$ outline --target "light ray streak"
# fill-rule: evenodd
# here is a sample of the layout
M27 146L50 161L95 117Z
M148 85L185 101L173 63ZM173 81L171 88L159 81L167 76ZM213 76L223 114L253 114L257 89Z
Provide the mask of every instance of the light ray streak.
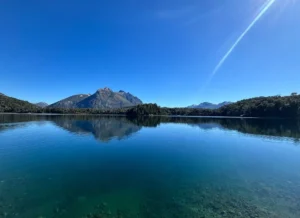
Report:
M220 68L233 51L240 42L251 29L259 20L268 10L275 2L277 0L268 0L264 5L261 10L258 14L250 24L245 30L238 38L235 42L223 57L214 69L212 73L212 76L215 75Z

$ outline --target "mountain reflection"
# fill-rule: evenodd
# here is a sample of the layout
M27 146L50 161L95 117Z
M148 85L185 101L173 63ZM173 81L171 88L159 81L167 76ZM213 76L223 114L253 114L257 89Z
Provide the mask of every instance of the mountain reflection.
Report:
M92 134L97 139L101 141L107 142L114 138L120 140L128 137L134 133L138 132L142 127L138 126L131 122L125 117L106 117L102 116L97 117L89 116L66 116L62 119L58 117L52 120L56 125L62 128L71 132L78 133Z
M252 119L230 118L195 117L167 117L161 116L132 118L124 117L102 116L66 115L68 116L56 115L18 115L14 114L6 115L1 114L0 117L0 131L23 127L29 124L28 122L37 121L36 124L41 124L45 121L52 122L57 126L70 132L81 134L92 134L97 139L103 141L108 141L114 138L116 138L120 140L126 138L139 131L144 127L156 127L162 124L168 123L179 124L186 124L196 128L207 130L215 129L232 130L247 134L258 135L266 137L285 137L292 138L296 141L299 141L300 137L300 120L290 119ZM18 123L18 125L11 125L14 123Z

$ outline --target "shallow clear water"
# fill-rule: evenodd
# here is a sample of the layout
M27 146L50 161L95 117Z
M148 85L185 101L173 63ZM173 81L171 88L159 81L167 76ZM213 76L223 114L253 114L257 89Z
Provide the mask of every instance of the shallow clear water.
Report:
M123 117L5 115L0 115L0 217L44 218L123 217L160 217L204 217L208 218L217 217L300 217L300 126L298 121L289 120L187 118L177 117L173 118L161 117L130 119Z

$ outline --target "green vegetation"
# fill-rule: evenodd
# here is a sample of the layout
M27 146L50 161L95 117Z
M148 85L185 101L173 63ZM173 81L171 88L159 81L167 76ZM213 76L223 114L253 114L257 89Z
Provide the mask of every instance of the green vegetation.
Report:
M41 108L27 102L1 95L0 96L0 112L35 113L46 113L69 114L109 114L133 116L163 115L180 116L220 116L265 117L271 117L294 118L300 117L300 95L292 92L292 95L283 97L279 96L253 98L240 101L222 107L218 109L181 108L170 108L160 107L155 104L145 104L129 107L110 109L73 108L55 108L51 107Z
M1 96L0 94L0 112L7 112L22 113L37 112L35 113L42 112L41 108L37 107L37 106L26 101L24 101L14 98L6 96L2 94Z
M173 115L199 116L226 116L259 117L274 117L291 118L300 117L300 96L293 92L291 96L287 96L281 97L282 96L260 97L243 100L232 104L227 105L215 110L203 109L177 108L163 108L164 114Z
M126 113L127 116L140 116L157 115L161 115L162 113L161 108L155 104L145 104L141 105L138 105L134 107L128 109Z
M292 95L283 97L279 96L267 97L261 97L244 100L237 102L237 103L225 106L219 109L219 114L223 116L234 116L257 117L300 117L300 96L293 92Z

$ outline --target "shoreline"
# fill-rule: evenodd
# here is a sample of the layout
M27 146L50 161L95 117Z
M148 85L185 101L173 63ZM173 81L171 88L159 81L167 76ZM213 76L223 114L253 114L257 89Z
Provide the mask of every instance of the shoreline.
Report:
M228 116L198 116L178 115L141 115L141 117L162 117L181 118L204 118L223 119L288 119L299 120L299 118L287 117L248 117ZM73 114L49 113L9 113L11 112L7 113L0 112L0 115L26 115L45 116L105 116L124 117L134 117L132 116L128 116L125 114L91 114L87 113L77 114ZM138 116L133 116L136 117L140 117Z

